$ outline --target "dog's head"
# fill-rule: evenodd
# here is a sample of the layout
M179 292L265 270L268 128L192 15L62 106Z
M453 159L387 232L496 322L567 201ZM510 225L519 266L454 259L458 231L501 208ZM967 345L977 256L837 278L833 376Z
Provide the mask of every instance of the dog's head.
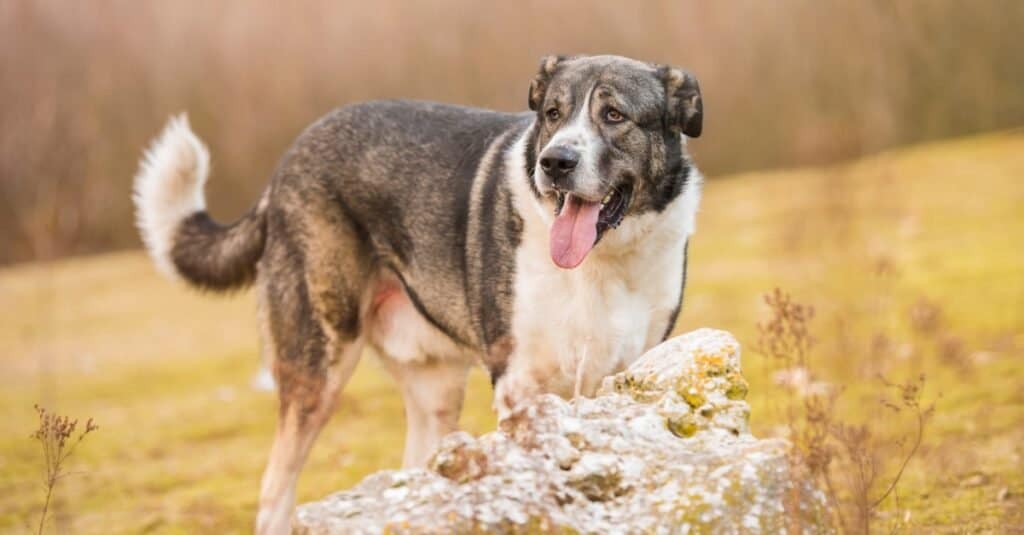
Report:
M529 89L529 107L537 113L536 125L527 147L527 170L532 177L538 201L554 212L550 235L552 260L562 268L575 268L605 234L618 227L625 219L653 211L659 212L681 193L690 170L683 136L699 137L702 127L702 100L696 77L676 68L651 64L614 56L549 57L543 59L540 70Z

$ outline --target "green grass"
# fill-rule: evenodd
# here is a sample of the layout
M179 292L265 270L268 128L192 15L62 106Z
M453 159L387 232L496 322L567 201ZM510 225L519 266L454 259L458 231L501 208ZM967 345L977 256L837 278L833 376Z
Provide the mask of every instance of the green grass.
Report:
M708 184L691 253L689 283L677 333L707 325L730 330L743 342L755 433L772 434L780 421L770 363L752 351L758 322L766 313L759 296L777 285L816 309L814 366L826 380L846 387L839 410L846 420L873 420L878 428L897 434L903 424L878 419L879 372L896 379L925 371L928 377L927 398L942 394L921 454L911 463L900 490L901 506L911 508L911 526L920 531L994 531L1024 523L1024 387L1024 133L1018 131L923 146L884 154L847 165L716 178ZM259 364L253 300L249 293L226 299L201 296L159 278L143 254L135 252L8 268L0 276L0 529L20 532L41 501L39 452L28 436L35 428L34 402L81 419L91 416L101 425L71 459L72 474L58 487L59 528L78 533L251 532L259 478L273 432L276 403L271 394L253 391L248 385ZM300 483L299 500L307 501L354 484L370 472L399 465L404 428L401 403L393 383L372 358L365 358L343 397L340 410L319 439ZM478 370L473 374L462 425L475 434L493 429L489 384ZM944 321L934 335L914 333L907 318L910 307L923 297L940 306ZM965 350L952 361L939 356L937 338L959 338ZM890 350L872 353L871 339L886 335Z

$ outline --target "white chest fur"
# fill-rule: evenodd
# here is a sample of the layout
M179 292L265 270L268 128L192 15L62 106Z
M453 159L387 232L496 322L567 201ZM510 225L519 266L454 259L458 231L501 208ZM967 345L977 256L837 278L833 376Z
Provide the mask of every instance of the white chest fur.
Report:
M512 330L515 346L505 377L497 387L495 403L500 413L506 411L519 400L543 391L570 397L577 386L583 395L592 395L604 377L624 368L645 351L660 341L679 302L682 285L686 241L694 229L695 213L699 202L701 178L694 170L684 192L660 213L628 217L619 228L609 231L579 267L569 270L557 267L549 256L549 232L552 215L534 199L524 176L511 178L516 207L524 221L522 241L516 260Z

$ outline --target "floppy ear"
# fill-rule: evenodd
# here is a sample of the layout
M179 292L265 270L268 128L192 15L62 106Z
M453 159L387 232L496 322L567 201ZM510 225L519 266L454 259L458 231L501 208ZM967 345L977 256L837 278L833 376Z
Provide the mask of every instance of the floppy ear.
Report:
M537 111L543 101L548 85L559 63L564 60L567 56L560 56L550 55L543 58L540 64L539 71L532 82L529 89L528 102L530 110Z
M695 138L700 136L702 129L703 109L701 92L696 77L685 71L671 67L661 67L658 71L664 83L666 93L668 118L672 126L679 129L682 133L690 137Z

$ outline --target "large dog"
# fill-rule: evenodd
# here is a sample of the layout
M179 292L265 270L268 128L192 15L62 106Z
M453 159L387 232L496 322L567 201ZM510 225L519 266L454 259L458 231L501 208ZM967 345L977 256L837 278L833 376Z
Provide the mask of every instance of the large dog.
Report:
M529 113L506 113L411 101L370 102L336 109L307 129L284 156L259 201L241 220L226 226L214 222L205 210L203 191L209 168L208 151L182 118L172 120L146 154L134 184L139 226L155 264L168 274L205 290L231 290L256 282L265 350L272 355L280 399L279 425L262 482L256 531L277 534L289 528L297 476L320 428L326 423L365 346L373 347L401 387L408 422L403 466L423 465L442 436L456 429L468 368L478 361L491 373L495 409L504 417L525 399L539 393L592 395L602 378L620 370L669 334L682 302L688 239L694 229L702 179L686 152L686 136L698 137L702 127L702 102L697 80L685 71L614 56L546 57L529 89Z

